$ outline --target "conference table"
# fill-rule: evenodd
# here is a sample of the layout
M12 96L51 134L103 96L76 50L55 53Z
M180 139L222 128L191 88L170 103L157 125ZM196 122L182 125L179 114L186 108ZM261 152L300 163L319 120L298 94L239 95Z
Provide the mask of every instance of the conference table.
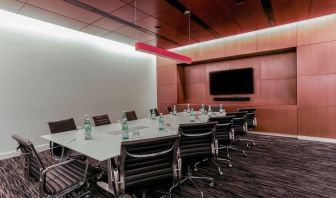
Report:
M177 135L178 133L178 128L180 124L197 123L206 123L209 117L208 115L201 114L201 112L195 111L195 121L191 121L189 112L181 112L174 115L170 114L164 115L165 130L159 130L159 117L155 120L147 118L132 121L128 121L129 130L128 133L128 139L124 140L122 134L124 133L121 129L121 123L115 123L96 127L92 127L92 139L88 140L84 140L84 130L82 129L46 135L41 136L42 138L58 144L72 150L96 160L100 162L107 161L107 169L108 183L102 187L110 193L114 194L113 182L115 178L113 174L112 160L116 160L120 154L122 142L129 141L133 141ZM225 112L223 113L215 113L211 116L224 116Z

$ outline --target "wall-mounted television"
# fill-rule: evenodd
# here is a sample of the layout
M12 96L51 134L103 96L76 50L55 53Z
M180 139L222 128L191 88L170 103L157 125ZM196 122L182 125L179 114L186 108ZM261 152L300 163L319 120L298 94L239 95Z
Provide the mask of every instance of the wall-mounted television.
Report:
M240 69L228 70L212 72L209 73L209 78L210 94L213 95L221 95L244 94L253 94L254 92L253 73L253 68L243 68L245 69Z

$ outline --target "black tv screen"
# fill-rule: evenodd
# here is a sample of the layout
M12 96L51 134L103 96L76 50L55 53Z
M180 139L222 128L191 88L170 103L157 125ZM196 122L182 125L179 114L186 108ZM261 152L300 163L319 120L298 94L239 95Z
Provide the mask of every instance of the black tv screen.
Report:
M213 95L221 95L242 94L253 94L254 92L253 73L253 68L246 68L242 69L238 69L221 71L211 72L209 73L210 89L210 94Z

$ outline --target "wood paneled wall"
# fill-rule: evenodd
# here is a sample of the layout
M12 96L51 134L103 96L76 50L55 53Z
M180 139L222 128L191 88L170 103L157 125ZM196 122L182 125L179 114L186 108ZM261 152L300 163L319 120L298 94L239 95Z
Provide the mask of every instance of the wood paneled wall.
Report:
M285 53L247 58L233 60L202 64L180 67L179 71L184 70L179 74L185 76L182 79L183 88L182 89L183 93L178 96L179 104L182 100L185 103L221 103L213 101L213 96L210 95L209 86L209 72L216 71L252 67L254 71L254 87L255 93L251 95L245 95L250 97L252 101L246 102L240 102L240 104L269 105L296 105L297 101L296 80L297 73L296 62L296 55L294 51L290 53ZM230 104L230 102L226 102L225 104Z
M158 72L158 106L160 110L164 110L166 105L188 102L193 103L200 103L204 101L208 103L214 103L207 90L208 71L245 67L247 63L255 68L256 81L255 85L256 93L251 96L252 100L248 103L231 103L226 106L230 110L243 106L256 106L258 110L259 130L270 132L278 132L282 133L331 138L336 138L336 60L336 16L330 16L266 30L220 39L215 41L177 49L175 51L192 57L194 61L208 60L238 55L295 47L297 53L282 54L207 64L196 65L190 68L186 67L183 72L179 71L175 62L161 58L157 58ZM292 66L292 58L296 59L296 72ZM167 76L171 77L168 84ZM167 75L168 69L172 74Z

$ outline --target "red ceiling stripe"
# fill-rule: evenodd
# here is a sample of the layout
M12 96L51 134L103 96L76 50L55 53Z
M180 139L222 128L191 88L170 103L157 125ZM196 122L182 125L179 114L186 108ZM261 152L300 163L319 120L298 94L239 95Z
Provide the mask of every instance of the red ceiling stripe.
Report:
M135 45L135 49L138 51L140 51L156 55L167 58L176 60L180 62L190 64L192 63L192 59L189 57L179 54L166 50L141 42L136 42Z

